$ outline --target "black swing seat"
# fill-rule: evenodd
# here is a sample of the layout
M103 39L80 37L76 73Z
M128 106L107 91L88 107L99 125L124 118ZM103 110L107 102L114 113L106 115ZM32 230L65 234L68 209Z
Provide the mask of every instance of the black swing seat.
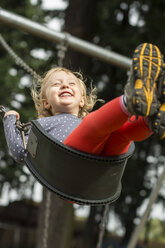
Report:
M119 156L107 157L92 155L73 149L67 146L55 139L44 130L38 122L35 120L31 122L32 126L29 137L27 147L28 152L25 161L26 165L37 180L43 185L63 199L79 204L92 205L103 205L114 202L120 196L121 190L121 179L128 159L133 154L135 147L133 141L127 153Z

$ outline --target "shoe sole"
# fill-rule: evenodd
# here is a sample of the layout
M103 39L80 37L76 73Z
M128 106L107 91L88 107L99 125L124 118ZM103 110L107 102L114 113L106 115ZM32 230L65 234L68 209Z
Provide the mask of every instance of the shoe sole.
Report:
M155 116L153 123L153 128L152 128L154 132L154 133L159 134L157 135L161 138L159 139L165 139L165 103L163 103L160 108L159 111Z
M139 45L134 52L133 59L133 65L134 89L133 100L132 98L134 108L136 113L140 113L138 114L145 116L149 116L153 115L157 112L159 105L158 107L157 92L157 82L158 84L160 74L162 73L164 61L163 63L163 57L158 47L154 45L146 43Z

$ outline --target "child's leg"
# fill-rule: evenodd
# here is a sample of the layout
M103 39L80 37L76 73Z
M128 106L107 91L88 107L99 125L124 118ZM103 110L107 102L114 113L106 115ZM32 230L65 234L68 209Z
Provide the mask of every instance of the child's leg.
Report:
M145 118L140 116L137 121L133 122L131 122L127 121L123 126L111 134L104 148L102 155L105 156L113 156L123 154L127 152L132 141L141 141L146 139L152 135L152 133L147 124Z
M96 154L101 154L108 139L111 133L120 128L128 119L128 113L126 110L122 101L123 97L121 96L109 102L103 106L99 109L91 113L83 119L79 126L68 136L64 142L64 144L65 144L76 149L89 153Z

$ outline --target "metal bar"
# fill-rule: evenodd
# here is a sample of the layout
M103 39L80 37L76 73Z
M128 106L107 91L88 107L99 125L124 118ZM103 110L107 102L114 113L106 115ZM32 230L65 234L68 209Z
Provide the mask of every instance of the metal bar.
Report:
M37 23L28 19L0 8L0 21L6 23L7 25L15 27L43 38L50 41L56 42L60 42L64 41L73 49L99 59L107 63L113 64L113 65L127 69L129 69L131 65L131 59L127 57L114 52L103 48L91 43L75 37L71 35L64 32L58 32L47 27L43 25Z
M151 210L151 208L157 197L163 182L165 179L165 161L164 163L164 167L163 171L160 176L157 182L157 183L151 193L148 204L141 219L140 224L136 227L134 231L127 247L128 248L135 248L135 247L137 243L141 232L143 227L144 227L146 221Z

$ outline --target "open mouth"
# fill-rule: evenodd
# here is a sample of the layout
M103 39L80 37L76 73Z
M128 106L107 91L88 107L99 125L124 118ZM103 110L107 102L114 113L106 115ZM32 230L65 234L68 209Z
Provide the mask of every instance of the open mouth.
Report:
M71 93L67 91L60 93L61 94L58 96L63 97L69 96L69 97L73 96L72 93Z

